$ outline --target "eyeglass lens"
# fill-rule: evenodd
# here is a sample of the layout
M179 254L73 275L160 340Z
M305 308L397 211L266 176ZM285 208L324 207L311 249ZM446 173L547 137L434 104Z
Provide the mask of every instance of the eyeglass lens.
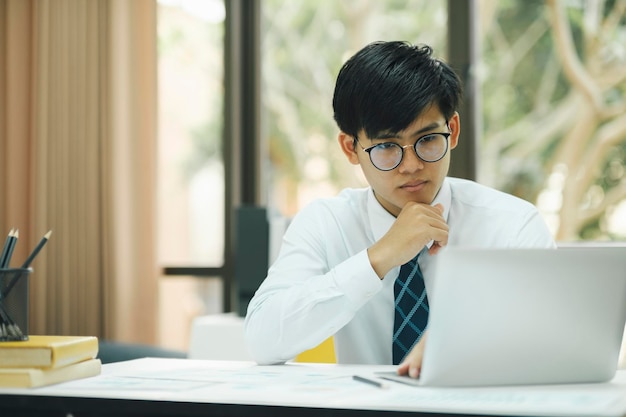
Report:
M383 170L391 170L398 166L401 162L403 157L404 151L403 147L395 143L390 142L373 146L369 151L371 161L376 168ZM440 134L433 134L422 137L418 140L414 146L415 151L419 157L426 162L436 162L444 156L447 150L447 139L446 135Z

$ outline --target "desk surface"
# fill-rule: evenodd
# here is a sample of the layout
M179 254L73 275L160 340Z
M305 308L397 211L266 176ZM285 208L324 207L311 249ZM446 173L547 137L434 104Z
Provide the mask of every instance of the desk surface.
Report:
M249 362L236 362L147 358L105 365L100 376L36 389L0 389L0 416L21 415L71 415L77 417L86 415L225 416L356 416L404 416L449 414L468 415L601 416L626 416L626 370L620 371L610 383L479 388L435 388L417 387L386 381L387 388L380 388L353 380L353 375L375 378L374 372L394 370L392 366L357 366L317 364L291 364L276 366L257 366Z

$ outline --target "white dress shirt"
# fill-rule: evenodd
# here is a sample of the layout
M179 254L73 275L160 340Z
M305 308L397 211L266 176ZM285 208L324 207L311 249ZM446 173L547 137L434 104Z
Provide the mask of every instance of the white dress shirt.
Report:
M371 266L366 250L382 237L396 219L378 203L371 188L359 189L346 189L333 198L316 200L297 214L286 231L278 257L269 270L266 278L249 304L245 321L246 340L252 357L260 364L280 363L292 359L298 354L317 345L333 334L337 363L368 364L392 364L392 336L394 321L394 300L393 285L401 267L392 268L381 281ZM554 240L535 207L524 200L467 180L446 178L433 204L442 203L449 228L448 245L479 248L532 247L555 247ZM426 251L418 258L427 291L433 286L431 270L432 258Z

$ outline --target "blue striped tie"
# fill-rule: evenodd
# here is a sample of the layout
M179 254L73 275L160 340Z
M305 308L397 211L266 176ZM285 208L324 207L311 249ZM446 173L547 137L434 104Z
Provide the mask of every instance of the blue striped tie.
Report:
M422 274L416 257L409 262L401 266L400 272L394 283L395 309L393 341L393 364L399 364L421 337L427 325L429 309L427 296Z

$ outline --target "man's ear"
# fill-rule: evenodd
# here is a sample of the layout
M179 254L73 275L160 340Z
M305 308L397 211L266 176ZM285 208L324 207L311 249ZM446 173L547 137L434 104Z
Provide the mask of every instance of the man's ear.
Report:
M458 112L455 112L451 119L448 122L448 124L451 134L449 138L449 148L454 149L458 144L460 133L460 118Z
M355 147L354 137L349 135L344 132L340 132L338 136L338 141L341 149L348 159L351 164L358 165L359 161L357 151Z

